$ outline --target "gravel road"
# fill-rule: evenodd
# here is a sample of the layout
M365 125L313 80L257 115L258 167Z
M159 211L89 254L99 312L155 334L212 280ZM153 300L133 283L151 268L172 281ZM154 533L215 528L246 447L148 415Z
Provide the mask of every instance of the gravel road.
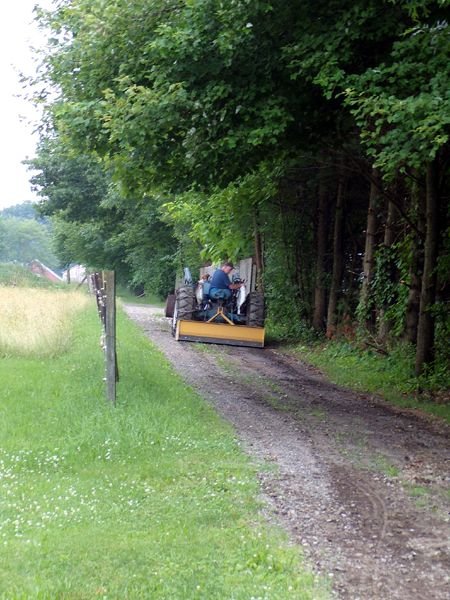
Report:
M259 466L262 492L267 502L267 518L276 521L287 530L292 541L302 546L314 571L332 577L335 598L357 600L446 600L450 597L450 435L450 428L426 417L392 408L379 399L367 394L356 393L329 383L317 370L274 348L257 349L177 342L170 335L169 320L152 307L127 304L125 310L167 357L179 374L215 407L224 418L231 422L244 449Z

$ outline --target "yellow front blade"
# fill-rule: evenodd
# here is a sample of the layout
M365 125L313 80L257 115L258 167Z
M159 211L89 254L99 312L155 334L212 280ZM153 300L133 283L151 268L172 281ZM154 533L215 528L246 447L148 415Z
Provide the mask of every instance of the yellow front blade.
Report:
M265 330L261 327L251 327L243 325L238 325L232 326L225 323L220 323L185 320L178 320L177 325L175 339L178 341L190 341L255 347L264 348L264 338Z

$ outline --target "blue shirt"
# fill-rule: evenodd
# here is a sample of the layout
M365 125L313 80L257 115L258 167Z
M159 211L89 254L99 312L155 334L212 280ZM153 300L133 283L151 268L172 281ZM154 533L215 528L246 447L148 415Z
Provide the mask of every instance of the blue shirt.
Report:
M230 281L229 277L225 272L218 268L214 273L211 279L210 283L212 288L225 289L229 289Z

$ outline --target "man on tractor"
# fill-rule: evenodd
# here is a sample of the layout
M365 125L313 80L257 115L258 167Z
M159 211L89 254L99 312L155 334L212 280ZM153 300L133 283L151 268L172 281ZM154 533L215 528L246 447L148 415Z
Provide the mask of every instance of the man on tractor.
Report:
M232 290L239 289L243 284L242 282L236 283L232 283L229 278L229 274L234 270L233 262L227 261L222 264L221 268L216 270L211 278L210 285L209 295L211 299L227 301L232 297Z

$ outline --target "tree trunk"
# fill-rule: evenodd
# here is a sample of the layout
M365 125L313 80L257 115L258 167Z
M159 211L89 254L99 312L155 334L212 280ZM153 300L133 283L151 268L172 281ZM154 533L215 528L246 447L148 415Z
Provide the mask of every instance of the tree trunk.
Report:
M434 304L436 296L436 283L437 279L436 268L439 239L439 202L437 184L437 171L436 162L428 164L426 182L426 232L424 252L424 266L421 290L415 367L416 375L420 375L423 371L425 365L430 363L434 357L434 317L430 309Z
M339 179L336 202L335 215L333 245L333 268L328 305L326 334L330 339L335 335L337 323L337 304L340 290L344 264L343 255L344 207L344 192L345 184L342 172L339 175Z
M391 200L388 203L388 210L384 232L384 239L383 244L385 248L391 248L395 240L395 225L398 212L395 204ZM378 339L380 343L386 342L392 325L390 321L386 319L385 315L386 311L389 307L387 303L384 306L380 307L378 318L379 327L378 332ZM392 257L389 265L385 265L389 271L388 276L393 282L396 279L398 283L398 278L395 273L395 269L392 264Z
M406 309L405 336L406 340L413 344L417 344L417 333L419 317L421 281L421 275L423 268L423 242L425 231L425 199L421 193L418 185L415 183L412 192L412 200L413 206L417 212L417 230L413 234L411 253L411 263L409 269L409 290Z
M365 248L363 262L363 279L361 288L359 304L361 315L360 322L366 329L373 330L375 322L370 300L371 283L374 275L374 269L375 265L374 258L376 246L377 214L381 185L381 180L377 170L373 168L370 190L366 232L365 241Z
M263 293L263 255L261 234L258 222L257 214L255 214L254 219L254 232L255 254L256 272L257 276L256 285L257 289Z
M388 212L385 226L384 235L384 242L383 242L386 247L391 247L395 240L395 224L397 217L397 209L395 204L391 200L388 203Z
M327 192L325 184L322 180L319 187L319 194L317 212L317 225L316 248L317 253L314 297L313 328L318 331L324 330L326 315L326 297L325 274L325 261L327 245Z

